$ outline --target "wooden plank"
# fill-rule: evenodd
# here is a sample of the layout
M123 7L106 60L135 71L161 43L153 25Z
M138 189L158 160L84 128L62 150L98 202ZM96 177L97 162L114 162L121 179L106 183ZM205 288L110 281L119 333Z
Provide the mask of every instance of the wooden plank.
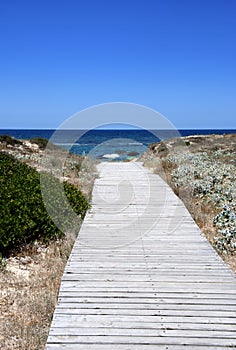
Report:
M214 323L210 324L196 323L183 323L165 322L165 324L157 322L123 322L122 320L118 321L107 321L103 320L99 321L84 320L82 323L81 321L79 329L76 324L66 327L65 325L52 328L52 334L70 334L70 332L74 332L82 330L86 328L92 331L93 328L98 329L103 329L108 328L115 329L148 330L161 330L176 331L180 330L185 331L193 331L195 332L200 331L204 333L209 332L228 332L229 338L231 334L232 338L236 337L235 336L236 326L231 324L224 324Z
M231 318L236 318L236 311L226 311L204 310L162 310L158 308L154 308L149 310L147 309L143 309L135 308L131 309L127 308L120 308L115 309L111 308L104 309L106 308L77 308L73 307L69 308L61 308L59 304L55 310L55 314L76 315L108 315L131 316L143 316L141 317L150 316L177 316L181 313L182 316L191 317L199 317L222 318L226 317Z
M109 331L109 336L119 336L142 337L146 338L147 337L183 337L192 338L190 337L199 338L205 338L236 339L236 333L231 331L204 330L198 330L192 329L188 330L184 329L170 329L166 327L158 328L159 327L151 328L146 327L142 328L126 328L110 327L108 333ZM60 336L106 336L107 332L107 327L92 328L88 327L79 328L63 327L55 328L53 332L52 337L53 338Z
M62 344L61 342L58 344L48 344L47 346L47 350L56 350L60 349L65 350L117 350L129 350L133 349L129 346L131 345L123 344L114 344L116 345L108 344L96 344L96 348L93 344L79 344L77 343L75 348L75 344ZM135 344L134 350L139 350L183 350L183 345L158 345L158 349L157 349L156 345L148 344L147 345L143 344ZM202 345L203 346L195 345L197 346L191 345L184 345L184 350L224 350L229 349L229 347Z
M150 290L155 291L197 291L202 290L212 292L226 291L235 294L235 283L226 283L222 284L214 283L196 283L189 282L163 281L157 281L159 282L151 281L118 281L118 282L110 280L100 281L69 281L65 279L63 282L66 288L70 288L82 286L84 288L101 290L105 288L113 290L126 290L128 282L130 288L137 289L144 291Z
M128 288L124 281L122 286L120 282L116 282L108 281L92 283L81 283L78 281L68 281L64 280L61 284L61 290L69 290L92 291L121 292L125 292L129 293L138 292L147 293L151 292L154 293L165 292L186 293L184 292L193 293L204 293L220 294L224 293L231 294L235 295L235 289L233 284L227 285L222 283L218 285L216 284L204 283L206 284L200 283L199 284L195 283L170 283L165 282L161 283L149 282L144 283L140 282L130 282Z
M236 342L234 338L233 339L223 338L205 338L183 337L175 337L153 336L155 337L150 336L146 337L142 336L129 336L131 335L123 336L111 336L106 334L105 336L101 335L102 336L57 336L49 335L48 339L48 343L55 343L62 342L60 343L85 344L95 344L93 345L102 344L131 344L134 349L136 344L157 345L197 345L224 346L229 347L236 346Z
M230 317L216 317L194 316L187 316L177 315L179 316L169 315L164 316L158 315L145 315L145 317L142 315L104 315L96 315L92 314L88 315L76 315L59 313L55 313L52 325L54 327L70 327L73 325L79 325L84 323L91 322L98 324L100 322L120 322L129 324L130 323L161 323L164 325L167 323L190 324L203 324L201 325L218 324L231 325L235 326L235 322L234 318Z
M88 298L106 298L106 300L110 300L110 298L121 299L128 299L138 298L141 302L143 298L147 298L151 301L153 299L157 298L169 300L173 300L177 299L184 300L190 300L193 302L200 303L204 300L211 300L211 302L221 303L221 300L228 300L228 302L235 302L236 298L235 293L231 294L224 292L220 293L186 292L141 292L135 291L131 292L127 292L127 289L119 292L115 291L99 291L95 290L91 291L85 290L87 291L75 290L77 291L67 290L60 290L60 296L58 300L60 300L60 297L69 297L73 298L77 297Z
M211 276L210 274L207 276L191 276L175 275L173 274L169 276L165 275L158 274L160 275L152 274L146 275L141 275L129 274L131 275L123 274L118 275L116 274L106 274L106 281L113 282L120 282L124 283L129 282L142 282L143 286L147 281L147 283L152 282L158 282L158 286L159 285L164 282L175 283L177 284L182 283L210 283L214 284L225 283L234 285L234 283L230 277L230 276L224 277L226 276L218 276L218 279L216 279L216 276ZM87 275L85 274L76 273L72 270L71 272L67 271L64 275L62 281L78 281L82 282L91 281L92 283L97 282L104 282L104 275L92 274Z
M209 311L214 311L214 314L218 314L218 311L223 312L229 312L234 315L236 310L236 305L228 304L209 304L205 303L201 304L193 303L187 303L183 300L179 304L173 303L165 303L155 302L154 300L144 303L144 301L139 301L133 302L133 300L128 302L122 302L118 299L116 302L112 302L109 300L102 302L101 301L93 302L86 301L82 302L72 300L67 298L67 300L60 298L59 300L57 310L65 309L67 311L71 309L75 309L79 315L81 309L92 309L107 310L111 309L114 310L118 309L122 310L126 309L127 310L151 310L152 312L159 311L169 310L173 311L184 310L190 311L191 310Z

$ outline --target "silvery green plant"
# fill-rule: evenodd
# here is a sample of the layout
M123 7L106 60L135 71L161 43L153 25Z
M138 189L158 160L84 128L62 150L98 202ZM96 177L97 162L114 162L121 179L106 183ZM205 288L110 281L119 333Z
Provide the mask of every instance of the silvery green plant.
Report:
M233 253L235 252L236 244L236 217L235 210L236 206L235 204L231 206L231 207L226 204L224 204L220 213L217 214L213 220L214 225L218 228L218 234L219 234L215 239L215 245L218 250L225 254L229 253Z

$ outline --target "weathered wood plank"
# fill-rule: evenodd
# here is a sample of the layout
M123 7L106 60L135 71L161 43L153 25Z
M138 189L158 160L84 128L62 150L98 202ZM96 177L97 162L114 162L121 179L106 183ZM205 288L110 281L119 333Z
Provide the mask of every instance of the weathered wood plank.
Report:
M230 276L218 276L218 279L216 279L216 276L191 276L175 275L173 274L169 276L167 275L161 275L156 276L155 274L143 275L131 275L133 274L127 275L128 274L121 275L111 274L107 274L106 278L108 282L123 282L121 283L130 282L142 282L143 286L147 281L147 283L152 282L158 282L158 285L160 285L164 282L175 283L175 284L184 283L192 284L193 283L201 283L214 284L218 285L218 283L224 283L230 284L234 284ZM104 282L104 275L93 274L85 275L87 274L74 273L74 271L67 271L63 277L62 281L73 281L86 282L91 281L92 283L97 282Z
M52 331L52 335L68 334L68 335L72 332L82 331L85 327L91 331L95 328L96 329L103 329L110 328L115 329L146 330L166 330L174 332L180 330L188 332L192 331L195 332L199 331L203 334L208 332L212 332L212 334L216 332L227 334L226 332L234 338L235 336L236 326L231 324L219 324L215 323L211 324L193 323L177 323L165 322L165 324L156 322L132 322L112 321L86 321L81 322L79 329L76 324L69 327L63 326L54 327Z
M181 313L182 316L191 317L208 317L212 318L216 317L223 318L223 317L234 318L236 317L236 311L225 311L203 310L167 310L169 309L164 310L156 308L150 309L141 309L137 308L133 309L127 308L120 308L115 309L111 308L104 309L106 308L76 308L75 307L69 308L62 308L58 305L55 311L55 314L76 315L109 315L132 316L177 316Z
M127 290L127 288L112 287L104 286L99 288L95 286L85 286L81 283L76 283L64 281L61 286L61 291L82 292L93 292L97 293L102 292L111 293L115 292L132 293L153 293L153 295L160 293L177 293L181 294L184 293L188 293L195 294L193 293L204 294L209 293L223 295L226 293L235 296L235 289L231 288L232 289L224 289L223 285L220 290L213 287L211 288L204 288L200 285L191 287L184 286L184 285L176 287L174 286L155 287L147 287L131 288Z
M115 310L119 309L122 310L127 309L125 310L131 309L136 311L141 310L149 310L152 312L156 311L161 312L165 310L171 310L171 312L180 310L181 311L206 311L213 311L217 316L219 311L224 313L228 311L234 316L236 309L236 305L214 304L196 304L192 303L187 304L184 300L180 303L176 304L160 303L153 301L153 300L146 303L143 302L143 300L139 302L137 300L135 303L132 301L123 303L119 299L116 303L114 302L99 302L92 302L86 301L82 302L60 299L57 308L59 311L63 309L67 312L71 309L75 310L79 315L82 309L90 309L108 310L110 309Z
M128 350L133 349L129 346L131 345L123 344L114 344L116 345L108 344L96 344L96 348L93 344L62 344L61 342L58 344L48 344L47 347L48 350L56 350L60 349L65 350L95 350L93 349L100 350ZM158 349L156 345L149 344L143 345L145 344L135 344L135 347L133 347L135 350L183 350L183 345L158 345ZM197 345L198 346L190 345L184 345L184 350L222 350L231 349L234 347L220 346L213 346L205 345L201 346Z
M184 329L169 329L165 327L159 328L146 328L148 327L140 328L117 328L110 327L108 332L106 327L94 328L87 327L81 328L66 328L63 327L59 328L55 328L52 335L52 338L63 336L63 337L70 336L106 336L109 332L109 336L116 336L145 337L185 337L189 338L193 337L202 338L211 338L232 339L236 339L236 333L232 331L203 330L198 330L192 329L188 330Z
M234 318L226 317L217 317L193 316L174 316L168 315L170 316L151 315L153 316L146 315L145 317L141 315L92 315L94 314L86 315L81 315L61 314L55 313L54 318L52 324L52 328L59 327L68 327L77 326L81 324L94 323L99 324L101 321L101 325L104 322L109 322L112 324L118 322L127 323L125 324L134 323L138 324L141 323L160 323L164 325L167 323L188 324L200 324L208 326L212 324L227 325L235 325Z
M67 290L60 290L60 296L64 298L64 296L73 298L76 297L91 298L89 297L96 298L106 298L108 301L110 298L121 299L128 299L138 298L141 302L143 298L147 298L150 300L157 298L169 300L173 300L178 299L183 300L191 300L194 302L200 303L204 299L219 303L223 300L227 300L230 302L235 302L236 298L235 293L231 294L224 292L220 293L186 292L141 292L135 291L129 292L125 290L117 292L118 291L99 291L95 290L91 291L85 290L87 291L75 290L77 291ZM59 296L58 300L61 298Z
M157 345L194 345L227 346L229 347L236 346L235 338L227 339L229 338L211 338L207 337L205 338L183 337L146 336L148 337L140 336L123 335L121 336L110 336L109 333L104 336L103 335L99 336L57 336L49 335L48 339L48 343L59 343L86 344L94 344L94 348L98 344L131 344L134 349L136 344Z

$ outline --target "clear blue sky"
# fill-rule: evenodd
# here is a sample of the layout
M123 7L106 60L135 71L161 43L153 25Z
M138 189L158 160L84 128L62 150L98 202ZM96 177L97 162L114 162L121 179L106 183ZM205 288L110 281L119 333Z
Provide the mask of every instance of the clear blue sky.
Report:
M142 104L155 109L164 115L178 128L236 128L236 0L0 0L0 7L0 128L55 128L67 118L76 112L87 107L105 102L122 101Z

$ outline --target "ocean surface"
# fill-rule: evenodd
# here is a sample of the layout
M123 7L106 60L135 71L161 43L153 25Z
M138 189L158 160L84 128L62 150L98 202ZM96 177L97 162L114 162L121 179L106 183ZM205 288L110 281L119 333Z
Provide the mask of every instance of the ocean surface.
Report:
M93 158L105 160L113 160L120 161L137 157L147 150L149 145L156 142L173 137L180 136L199 135L236 133L236 129L227 130L219 129L198 129L192 130L186 129L175 131L177 130L163 130L159 131L155 130L147 131L149 130L138 129L122 130L124 129L110 130L95 129L93 130L61 130L57 131L48 129L40 130L35 129L31 130L15 129L0 129L0 135L10 135L18 139L29 139L37 137L45 138L75 154L85 155L85 154Z

